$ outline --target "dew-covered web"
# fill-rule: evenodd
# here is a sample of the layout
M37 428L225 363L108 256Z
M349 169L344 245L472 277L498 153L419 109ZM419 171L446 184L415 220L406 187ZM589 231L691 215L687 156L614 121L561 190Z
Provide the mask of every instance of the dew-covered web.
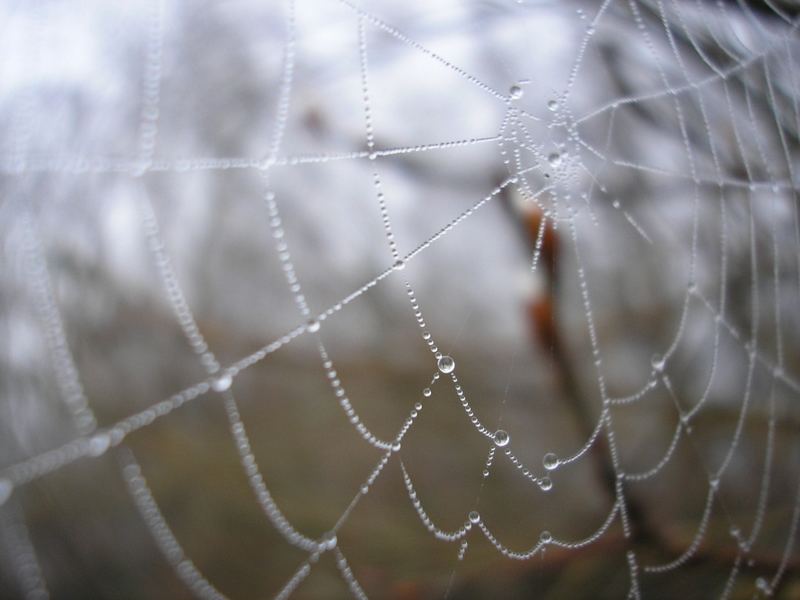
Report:
M684 574L697 597L771 596L797 562L795 545L800 506L797 471L797 309L800 298L800 237L796 169L799 128L797 12L778 3L624 0L561 7L579 34L570 46L571 68L557 87L533 71L493 86L357 2L329 0L349 13L351 50L358 70L361 150L296 154L287 150L300 50L296 13L308 0L289 0L285 8L281 64L265 154L253 157L163 158L160 148L167 0L149 5L135 155L48 153L30 147L38 136L36 90L22 90L6 128L2 167L4 213L43 330L55 387L74 424L74 438L47 450L16 449L20 458L0 468L4 558L25 598L48 598L48 584L18 496L25 487L80 461L109 460L117 465L147 530L179 579L198 598L226 598L226 592L180 542L129 443L139 431L204 397L220 397L239 460L262 514L287 545L302 552L294 572L273 594L279 599L301 594L304 581L332 555L341 580L356 598L368 597L338 535L382 478L397 477L417 517L415 526L427 530L450 556L444 596L457 593L461 566L481 539L510 561L533 561L556 555L567 563L596 547L618 554L629 597L649 596L669 577ZM39 181L71 177L124 177L132 186L137 218L165 297L205 377L112 423L97 416L87 394L58 301L39 221L48 201L38 198ZM500 203L521 223L526 241L532 334L544 348L541 368L559 371L563 396L579 404L583 415L580 443L544 450L532 461L525 429L506 408L513 372L531 368L513 351L499 361L509 381L490 404L474 402L457 343L441 341L427 308L436 298L418 294L412 271L427 255L477 216ZM194 172L246 170L259 177L260 199L250 208L267 213L271 246L285 280L268 282L290 290L296 315L284 334L236 360L224 362L207 341L170 256L147 178L159 173L189 178ZM320 536L295 525L259 465L237 397L237 378L301 340L311 340L329 388L355 435L378 451L378 459L353 490L350 503ZM287 203L275 181L287 169L352 162L370 165L371 205L383 226L382 270L326 307L305 289L282 218ZM337 353L324 342L326 326L394 281L429 353L430 376L409 401L407 414L389 437L357 409L336 366ZM382 145L373 46L378 37L393 40L395 52L420 55L490 99L499 114L492 134L389 147ZM502 170L488 193L476 196L418 243L398 235L393 218L392 160L489 147ZM453 402L485 449L485 459L473 466L481 483L459 526L446 526L425 501L436 490L417 488L414 467L403 458L412 431L435 402ZM606 506L582 536L565 535L546 519L519 544L495 530L481 503L499 468L509 470L546 502L591 464ZM610 261L667 282L643 293L663 309L642 315L635 290L614 290ZM658 319L658 335L624 356L609 350L609 339ZM601 54L624 75L605 99L587 95ZM682 496L693 498L675 535L659 505ZM539 17L542 6L492 4L492 9L524 24ZM25 42L31 61L45 28L47 11L36 7ZM649 420L668 424L666 437L636 424ZM621 35L633 50L622 56L608 40ZM696 575L703 560L714 565L714 577ZM739 508L740 485L753 499ZM721 436L715 422L733 413ZM679 478L669 471L679 459L684 465Z

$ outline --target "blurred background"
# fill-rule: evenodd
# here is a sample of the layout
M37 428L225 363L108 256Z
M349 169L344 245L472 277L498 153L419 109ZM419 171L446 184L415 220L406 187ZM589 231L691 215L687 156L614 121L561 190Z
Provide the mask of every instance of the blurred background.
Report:
M800 51L795 3L689 0L590 2L500 1L254 2L4 0L0 13L0 598L263 598L341 598L362 592L371 598L617 598L800 597L795 531L798 519L800 231L797 212ZM524 562L505 557L474 524L462 543L438 540L420 519L404 482L404 468L430 521L447 532L460 529L473 509L503 546L524 553L547 531L555 542L581 541L599 530L617 501L626 507L595 540L576 550L554 542ZM267 519L272 500L295 530L315 541L335 528L338 549L311 555ZM349 410L380 440L394 441L412 410L413 423L394 452L371 446L351 423ZM473 427L459 393L489 431L507 430L511 442L502 448ZM161 414L146 410L199 382L207 382L197 398L181 398ZM458 387L438 367L431 345L454 360ZM253 494L254 459L271 496ZM237 361L288 335L246 368ZM581 456L548 472L542 461L550 452L562 461ZM426 326L420 328L406 285L412 289ZM379 475L360 492L383 455L389 456Z

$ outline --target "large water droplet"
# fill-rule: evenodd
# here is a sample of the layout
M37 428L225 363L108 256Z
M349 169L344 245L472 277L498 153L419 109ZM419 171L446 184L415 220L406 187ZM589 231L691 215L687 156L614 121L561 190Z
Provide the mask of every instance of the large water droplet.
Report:
M547 103L547 108L551 111L556 111L558 107L558 103L555 99L551 100Z
M503 447L507 445L510 441L510 435L504 430L497 430L493 436L494 442L498 447Z
M478 511L473 510L468 513L468 518L471 523L476 524L480 522L481 520L480 513L479 515Z
M763 593L768 594L770 593L770 587L768 581L763 577L758 577L755 583L757 589Z
M393 269L396 271L400 271L404 269L406 265L405 261L401 259L397 259L393 265Z
M558 458L554 453L550 452L545 454L543 458L543 466L548 470L554 470L559 466L560 462Z
M336 534L333 532L329 532L323 535L319 543L319 547L321 551L332 550L336 547L338 542Z
M522 88L519 85L515 84L509 88L509 94L510 98L515 100L519 99L523 96L524 92Z
M90 438L88 451L91 456L97 457L103 454L108 448L110 444L110 439L108 433L98 433Z
M306 328L308 332L314 333L319 331L320 329L320 322L316 319L312 319L308 321Z
M653 368L657 372L663 372L665 365L665 360L662 356L658 354L654 354L651 359L651 364Z
M541 532L540 536L540 540L541 542L546 544L551 542L553 538L552 539L552 535L548 530L547 532L546 530Z
M219 392L223 392L227 390L231 387L232 383L232 378L230 373L225 372L217 377L212 383L212 387L214 391Z
M546 492L552 489L553 485L552 481L549 477L545 476L538 480L538 484L541 490Z
M5 478L0 478L0 506L2 506L8 499L10 497L14 487L13 483L9 479Z
M423 393L424 396L426 397L430 397L432 394L432 392L430 388L424 388Z
M455 363L453 358L449 356L442 356L438 361L437 365L439 370L443 373L447 374L452 372L455 367Z
M553 152L548 155L547 159L550 165L555 168L561 164L562 160L561 156L558 152Z

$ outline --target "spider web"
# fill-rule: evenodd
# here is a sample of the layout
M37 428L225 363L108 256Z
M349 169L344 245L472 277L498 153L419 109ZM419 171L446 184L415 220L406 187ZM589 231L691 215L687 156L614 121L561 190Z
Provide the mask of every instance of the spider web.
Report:
M220 396L239 459L262 513L286 543L305 555L275 597L288 599L329 553L342 580L357 599L367 596L336 537L393 462L399 464L403 487L423 529L455 549L447 596L474 541L482 536L506 559L525 561L561 550L577 556L621 528L629 597L638 598L665 573L676 572L707 552L715 515L725 524L735 551L724 559L726 574L707 595L730 597L738 587L766 596L776 592L792 563L800 508L800 491L794 487L781 527L784 535L778 555L766 560L756 553L775 486L776 440L782 419L795 441L791 404L800 388L792 363L800 268L795 161L800 120L795 66L797 17L773 2L758 10L748 4L629 0L578 8L572 17L580 32L566 84L540 103L535 72L497 89L375 14L344 0L353 28L347 41L357 53L362 150L291 155L286 151L299 54L296 8L305 0L290 0L286 9L282 61L267 152L258 157L159 159L166 9L158 0L149 8L135 156L120 159L105 155L51 156L32 151L37 105L33 90L19 98L2 163L3 177L21 182L19 197L5 200L4 218L12 219L35 309L41 321L58 394L69 412L77 438L6 465L0 472L3 540L20 589L27 598L48 598L47 585L16 494L20 489L82 460L98 460L112 450L131 496L157 546L179 579L199 598L227 597L191 559L164 514L127 439L182 407L208 395ZM37 210L33 177L94 176L126 177L133 182L140 226L172 312L205 377L115 422L103 422L87 397L51 278ZM518 220L537 224L528 236L533 309L555 302L583 317L561 325L579 341L575 360L587 367L573 375L592 410L583 443L528 461L524 433L506 413L508 387L489 418L464 381L458 345L438 340L437 325L407 274L438 246L492 205L506 202ZM206 340L174 267L145 178L153 175L232 170L257 172L275 254L296 308L296 322L280 336L237 360L223 363ZM346 508L321 537L309 535L289 520L260 469L235 392L237 378L274 354L310 338L334 397L356 434L381 456L354 490ZM276 181L278 169L366 161L386 246L379 273L320 311L304 287L284 225L284 204ZM386 437L356 408L334 363L335 354L322 339L326 329L349 306L357 308L369 294L399 280L429 356L431 374L395 433ZM380 35L402 50L449 71L500 109L495 135L382 148L372 45ZM593 255L618 246L616 237L632 241L634 252L665 254L680 268L680 284L662 292L678 310L652 357L623 366L603 345L609 334L600 325L609 318L608 283L592 271ZM414 246L396 234L387 165L396 158L492 147L506 169L491 189ZM609 509L583 538L566 538L545 526L521 548L505 541L481 512L481 497L502 460L538 493L547 495L584 462L605 464ZM426 506L427 492L416 489L414 469L403 458L404 445L431 402L451 402L450 390L486 451L479 491L461 525L448 530ZM657 501L643 489L663 476L687 447L694 455L694 475L701 479L705 499L693 516L693 533L657 556L642 550L642 539L661 539L639 509ZM646 72L644 82L587 107L581 83L593 81L585 66L588 54L604 52L604 40L622 31L630 38L635 62L622 63L622 71ZM664 446L651 442L657 460L645 464L624 444L645 414L674 424ZM735 423L723 441L711 443L701 421L717 402L735 403ZM761 454L748 473L733 472L756 410L765 424L758 433ZM747 525L735 510L734 488L726 495L726 482L738 477L754 487L756 501ZM645 125L673 133L663 154L645 148ZM35 48L45 20L38 8L32 20L30 46ZM569 352L550 337L550 359L564 361ZM633 373L634 387L620 394L619 369ZM691 369L702 371L699 386L682 382ZM525 5L497 9L524 15ZM673 197L655 194L665 186L673 186ZM535 320L540 329L553 321Z

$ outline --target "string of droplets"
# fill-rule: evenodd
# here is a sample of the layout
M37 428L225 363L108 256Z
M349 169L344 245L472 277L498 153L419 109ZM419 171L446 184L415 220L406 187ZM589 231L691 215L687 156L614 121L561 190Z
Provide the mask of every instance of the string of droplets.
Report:
M22 510L18 502L13 501L4 506L0 514L0 548L5 549L5 555L10 558L11 566L17 576L18 583L25 600L48 600L50 596L45 578L34 548Z
M10 487L29 482L88 456L88 439L78 438L55 448L6 467L0 476L1 485ZM306 323L295 327L282 336L224 368L226 375L233 379L246 369L251 367L302 335L317 328L320 322L336 313L371 289L394 272L394 267L390 267ZM163 417L185 404L208 393L216 382L216 378L209 378L186 388L153 405L119 421L109 428L110 434L117 444L129 434L150 424L155 420ZM487 203L497 196L503 188L510 184L513 178L508 178L490 193L443 227L404 258L404 263L408 263Z
M662 467L667 463L677 442L679 432L681 431L680 425L685 424L686 420L683 416L678 428L676 428L676 433L673 439L673 442L670 447L665 457L659 464L655 469L648 472L648 476L654 475ZM734 442L731 446L725 462L724 461L723 466L720 470L720 473L723 472L732 453L736 445L736 441L739 435L739 431L737 427L737 431L734 437ZM544 462L554 465L558 464L557 458L553 455L547 455ZM660 370L658 367L663 370L663 360L659 359L656 365L656 361L654 361L654 366L656 371ZM631 566L632 580L636 578L632 577L637 573L637 568L634 561ZM632 595L638 596L638 590L636 587L632 587ZM700 530L701 534L697 538L702 537L702 532L705 528L703 524L701 524ZM716 347L719 342L715 339L715 353L714 362L716 362ZM745 406L743 406L743 410L741 412L742 416L746 413ZM708 510L705 510L703 521L705 521ZM708 391L708 390L708 386L703 397L704 401ZM643 236L650 241L644 233L637 227L640 231ZM629 221L635 226L637 225L629 217ZM724 248L724 233L723 231L722 244ZM777 287L777 266L776 269L776 273L775 278ZM715 338L718 336L718 328L715 328L717 331ZM722 289L724 289L724 278L722 284ZM668 380L665 379L665 384L668 385ZM646 389L652 387L649 383ZM692 553L691 546L688 554ZM740 418L740 424L744 421ZM716 488L712 486L712 492ZM710 497L712 497L714 493L710 493ZM595 437L593 433L592 438L592 441ZM713 367L712 369L712 380L713 378ZM687 430L690 431L690 430L687 425ZM680 338L679 334L676 338ZM773 239L775 237L773 234ZM626 213L626 217L628 216ZM746 401L744 404L746 405ZM597 429L594 431L598 431ZM613 112L612 117L613 119ZM723 255L724 258L724 252Z
M738 440L741 433L741 429L749 398L749 381L752 375L752 368L754 364L755 350L753 344L747 343L746 348L750 357L750 366L748 372L748 382L741 411L733 441L724 461L718 472L718 476L723 472L729 463L733 450L738 443ZM768 476L771 463L771 449L772 445L771 436L769 432L768 437L765 470L761 490L759 496L759 507L756 518L757 525L763 517L763 512L765 504L768 485ZM729 579L724 590L724 594L729 594L741 560L742 554L747 552L757 536L760 525L754 526L748 543L740 543L740 552L736 560ZM709 509L708 507L704 512L704 516L699 529L698 535L692 545L693 548L701 537L705 527L705 523ZM758 578L756 584L757 588L762 592L767 593L770 591L769 587L764 578ZM710 499L713 492L718 488L719 483L719 478L711 477L709 500L707 507L710 505ZM716 348L718 344L718 336L719 328L717 324L715 327L715 352L714 361L716 361ZM740 535L737 528L732 526L731 532L735 539L740 539ZM723 270L724 270L725 244L724 229L721 244L723 248ZM778 335L778 349L779 363L780 365L782 355L780 339ZM673 396L668 380L665 376L663 380L665 385ZM720 288L723 290L722 299L724 303L724 271ZM774 273L775 286L777 286L778 273L776 265ZM757 290L757 282L754 268L754 274L753 289ZM721 308L721 313L716 316L715 320L718 324L721 320L721 314L724 308ZM707 390L697 407L705 400ZM774 251L774 259L777 265L777 253ZM748 95L748 108L751 110L752 105L749 100ZM773 415L774 407L770 406L771 415ZM682 423L686 422L685 416L682 416ZM712 374L711 378L713 379L714 368L712 365ZM692 285L689 292L695 292ZM711 307L711 304L704 300L705 304ZM773 225L773 240L775 239L774 232L774 222ZM667 460L671 453L671 449L667 454ZM758 314L756 309L754 309L754 315ZM729 96L726 88L726 95L729 100ZM710 128L706 127L708 131L710 137ZM776 318L776 326L780 320ZM687 432L691 432L691 428L687 428ZM734 131L736 131L736 126L734 121ZM755 334L750 338L755 340ZM762 160L765 160L762 152ZM775 315L779 314L777 309ZM683 561L676 561L677 564ZM742 148L741 143L738 148Z
M290 592L308 573L318 551L311 541L295 532L274 504L264 484L251 451L230 390L232 378L226 371L211 384L213 389L224 394L228 413L234 417L231 424L233 433L242 454L243 464L249 476L256 479L255 489L262 502L268 505L267 515L276 527L290 542L315 552L300 569L279 595ZM220 367L202 339L180 291L177 281L169 268L168 260L158 239L158 233L154 215L151 209L146 215L151 235L151 246L154 250L170 298L187 337L198 354L205 358L209 370L213 375ZM280 241L277 250L284 263L288 281L303 315L308 316L309 310L296 277L287 246ZM355 595L359 597L364 594L353 577L341 551L337 549L340 571ZM283 236L274 195L267 194L273 231L275 240L281 240ZM396 441L391 447L393 451L398 451L402 439L423 406L418 402L401 429ZM324 348L320 341L319 349L330 380L337 393L341 391L340 383ZM311 321L306 328L313 333L319 332L319 323ZM361 491L365 493L379 471L375 471ZM329 542L320 542L320 546L329 549L336 545ZM379 464L378 470L386 464L388 453ZM163 527L155 528L157 535L161 535Z
M140 198L146 235L169 299L187 340L197 355L208 374L213 378L212 389L222 395L231 433L237 449L242 466L257 500L267 518L281 535L291 544L310 552L318 552L320 548L328 549L329 543L325 540L319 541L313 540L299 533L291 524L277 505L267 487L253 452L232 389L232 375L226 371L220 372L220 365L206 343L186 302L177 279L172 270L167 254L161 241L154 211L144 193ZM288 103L288 92L283 89L290 85L293 57L294 4L290 3L287 24L287 42L285 74L271 154L275 155L278 151L283 130L281 119L285 120Z
M147 525L165 556L181 579L201 598L218 598L222 597L203 577L193 564L183 556L183 551L160 513L141 473L141 469L129 451L124 457L125 465L123 471L131 493ZM200 334L173 272L159 235L154 213L143 195L140 205L145 233L172 307L187 339L206 370L213 376L219 370L219 365ZM224 373L215 378L211 385L214 390L225 394L226 408L231 419L231 426L246 470L268 517L289 541L316 552L319 545L294 531L272 501L256 465L230 389L231 379L230 374ZM59 360L55 361L59 382L68 381L73 395L64 397L77 397L84 412L88 410L88 403L83 392L65 339L55 303L50 294L46 273L43 256L34 244L34 272L39 274L37 287L38 297L43 297L45 324L52 346L59 354ZM107 433L100 433L90 438L85 446L90 456L101 456L113 441ZM146 85L157 99L158 77L145 77ZM148 135L154 145L157 129L155 121ZM81 418L81 412L75 412L73 418L79 426L86 420ZM160 72L158 62L148 64L148 71ZM31 225L26 221L26 231L31 238ZM154 23L152 28L160 33L160 25ZM323 543L327 549L331 546L329 540ZM117 443L121 440L117 435L113 442ZM93 424L95 417L89 412Z
M206 600L225 600L225 596L220 593L200 572L195 565L187 556L168 525L155 500L142 474L141 467L130 452L122 452L118 455L122 467L122 471L126 484L139 512L150 530L157 544L159 549L178 576L191 591L199 598Z
M162 551L181 579L201 598L218 598L222 597L203 577L192 563L183 556L183 551L160 513L141 473L141 469L130 451L123 455L123 474L144 520ZM160 238L155 215L146 197L142 193L140 204L144 231L173 310L187 340L209 374L213 375L219 371L219 365L201 335L174 274ZM79 380L60 321L59 312L49 288L44 258L37 246L33 245L34 272L38 274L37 297L42 298L45 327L53 348L59 353L55 361L57 381L71 384L61 388L71 390L72 396L64 394L66 400L77 397L83 412L88 411L92 423L95 422ZM231 377L224 373L213 381L212 386L215 391L226 392L226 407L230 416L236 416L231 425L251 480L261 484L261 490L254 484L267 514L276 525L290 540L299 537L287 523L267 492L257 468L230 391ZM91 456L101 456L112 443L116 445L121 439L119 435L112 437L102 432L91 437L86 445L87 451ZM145 82L147 99L149 94L157 99L160 75L160 61L154 60L147 63ZM148 55L153 56L152 47L161 45L160 15L151 23ZM157 120L148 121L152 127L148 130L145 126L149 114L157 113L157 106L143 112L142 132L147 130L147 136L154 148L157 131ZM72 416L80 430L83 423L82 412L77 412ZM30 223L25 222L28 237L33 237ZM160 51L154 54L160 60Z
M231 388L232 378L229 372L223 372L212 382L212 388L223 395L226 411L242 465L258 500L269 520L288 542L312 553L288 585L279 595L292 589L294 584L302 580L321 552L334 549L337 545L335 533L330 532L318 540L313 540L299 533L289 522L277 506L265 483L255 458ZM203 359L209 373L214 376L219 370L219 364L208 349L183 298L177 280L169 267L168 259L158 239L158 231L154 215L151 209L146 215L152 224L150 228L153 238L151 246L157 248L156 258L166 287L175 291L169 297L177 299L173 305L182 323L188 323L184 330L188 340ZM288 246L283 240L283 232L274 194L267 189L266 195L270 224L276 244L276 250L282 262L290 289L295 295L295 300L303 316L308 317L310 312L292 264ZM269 155L274 158L279 150L288 112L293 56L294 5L290 4L288 31L283 85L273 141ZM346 397L321 341L319 351L334 391L346 402ZM360 589L351 572L341 551L337 549L337 563L346 582L355 593ZM306 329L314 333L319 330L318 322L310 321ZM364 429L360 423L356 422L357 427L361 433ZM265 186L269 182L265 175ZM350 415L352 421L358 417Z
M142 162L136 159L130 159L95 156L73 157L40 157L35 155L26 157L24 170L20 170L19 161L13 157L0 158L0 173L11 175L23 173L55 173L76 175L98 173L141 175L148 173L184 173L198 171L263 170L265 165L263 159L242 157L198 157L174 159L170 160L157 158ZM370 159L371 155L376 158L436 151L496 142L498 136L489 136L385 148L373 148L372 152L364 151L294 155L276 158L270 165L271 169L282 167L295 167L307 165Z
M288 248L283 248L279 247L278 250L286 254L281 258L288 262L286 271L289 276L289 283L297 288L292 290L300 294L299 286L294 275L294 270L288 254ZM438 356L439 367L442 372L446 372L453 368L452 360L447 357ZM495 441L498 446L503 446L508 443L508 437L505 432L497 431L494 437ZM402 438L421 406L419 403L412 412L411 418L407 420L398 438ZM279 227L279 218L274 204L270 204L271 212L273 219L272 226ZM223 387L227 388L230 384L230 378L225 374L223 384L220 384L218 379L214 389ZM303 313L307 315L309 311L304 305L304 298L300 295L298 298L298 303ZM308 328L313 332L319 331L319 327L315 323L311 323ZM390 233L390 229L387 222L387 228L388 238L391 246L392 239ZM542 484L543 489L549 489L548 484ZM283 237L280 233L274 237L278 239ZM335 372L329 374L332 380L335 376ZM320 349L324 354L324 348L320 345ZM376 185L379 185L379 183L376 176ZM393 451L400 448L393 447ZM299 573L305 572L302 569ZM275 198L269 198L271 201ZM519 467L519 463L515 463Z
M725 458L718 470L711 478L708 497L706 505L701 522L698 528L698 533L687 551L680 557L662 569L652 569L655 570L668 570L683 563L685 559L692 555L702 539L707 523L708 517L710 513L712 500L719 486L719 478L728 466L741 435L741 429L743 425L749 402L753 368L755 364L754 348L751 343L748 353L749 357L748 376L744 397L741 408L736 430L734 434L733 439ZM747 552L751 544L742 544L740 538L737 527L732 526L731 532L735 539L740 540L740 550L731 573L728 583L725 588L724 594L729 593L734 579L737 572L742 554ZM677 57L677 50L674 45L666 19L661 18L663 22L674 51ZM762 489L760 495L760 509L763 508L763 503L766 497L766 484L762 484ZM758 315L757 302L754 301L753 318L754 328L757 323L756 315ZM721 240L723 261L723 271L724 269L725 245L724 229ZM669 381L666 377L662 380L673 398L676 400L669 385ZM704 122L709 139L711 139L711 131L704 114ZM757 290L756 272L754 268L753 273L753 291ZM663 360L659 360L658 363L654 363L654 367L663 369ZM750 540L754 540L757 535L757 527L754 527ZM721 297L724 303L724 275L721 284L723 293ZM767 456L771 455L771 441L768 444ZM778 338L778 354L781 355L780 344L780 338ZM685 424L687 420L683 414L681 420L681 424ZM768 481L766 474L770 466L766 466L764 481ZM754 331L751 339L756 339L756 333ZM676 407L680 413L680 407L676 402ZM691 429L687 426L687 433L691 433ZM702 101L701 103L701 112L704 113ZM715 334L715 348L718 343ZM776 284L777 286L777 270L775 273ZM748 107L751 107L748 95ZM714 146L712 141L711 143L712 153ZM718 164L715 156L715 161L718 170ZM669 450L667 457L672 453ZM734 129L737 127L734 121ZM757 516L757 521L761 518ZM662 9L662 18L664 14Z

